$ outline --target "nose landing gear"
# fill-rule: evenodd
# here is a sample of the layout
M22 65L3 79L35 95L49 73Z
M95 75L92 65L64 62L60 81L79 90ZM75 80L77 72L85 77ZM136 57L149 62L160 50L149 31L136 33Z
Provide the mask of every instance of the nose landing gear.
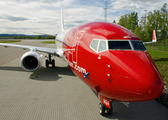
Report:
M111 109L107 107L101 102L100 104L99 102L99 113L103 116L106 114L111 115L113 112L113 108L112 103L110 103L111 107Z
M103 117L106 113L107 114L111 115L113 112L112 100L109 99L101 95L97 95L99 96L99 100L102 102L99 104L99 112Z
M55 60L50 58L53 56L50 54L49 53L48 58L46 61L46 68L48 68L51 63L52 67L55 67Z

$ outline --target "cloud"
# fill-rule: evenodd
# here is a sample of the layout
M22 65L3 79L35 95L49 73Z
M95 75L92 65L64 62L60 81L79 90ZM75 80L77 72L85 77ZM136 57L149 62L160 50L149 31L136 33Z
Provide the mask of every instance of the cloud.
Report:
M27 18L23 17L17 17L9 15L2 15L1 17L0 15L0 19L6 19L12 21L22 21L29 20Z
M111 0L110 8L108 10L110 14L111 15L109 16L114 15L116 19L114 20L118 21L120 17L121 16L126 14L130 14L131 12L136 11L138 13L139 19L143 16L145 15L145 11L143 10L147 10L147 12L152 11L154 11L156 9L160 9L164 3L167 3L167 0L135 0L137 1L133 0Z
M123 1L134 2L135 3L140 2L145 4L146 3L155 3L161 1L159 0L135 0L137 1L133 0L125 0Z
M104 12L103 8L105 7L105 1L103 0L88 0L90 1L82 0L0 0L0 23L1 21L0 28L0 33L8 32L12 33L12 30L15 34L16 32L24 34L32 34L32 31L40 32L45 33L52 34L59 33L60 31L60 13L61 15L60 9L61 3L63 7L65 28L68 29L71 27L81 24L96 21L104 21ZM137 11L139 16L139 18L143 15L145 14L144 10L152 11L155 9L160 9L164 3L167 3L167 0L112 0L107 0L108 5L107 8L108 8L107 13L107 18L108 22L112 22L114 20L118 21L121 15L128 14L133 11ZM16 28L14 29L9 29L11 28Z
M132 0L128 1L130 0L122 0L118 1L115 1L111 3L112 9L116 11L130 10L143 9L145 8L144 5L140 4L142 3L136 2L129 2Z
M111 0L111 9L113 9L115 11L130 10L136 10L134 11L138 10L147 9L151 9L151 7L155 8L156 10L159 6L160 8L165 2L166 4L166 0L135 0L137 1L133 0Z

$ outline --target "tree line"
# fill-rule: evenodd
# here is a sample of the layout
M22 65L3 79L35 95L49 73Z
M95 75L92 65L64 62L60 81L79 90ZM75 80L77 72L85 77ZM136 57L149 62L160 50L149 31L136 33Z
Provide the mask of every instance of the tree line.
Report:
M48 35L46 36L38 35L28 36L30 35L24 36L19 35L17 36L10 36L0 37L0 39L55 39L55 37L53 36Z
M153 12L151 11L146 14L139 19L141 20L138 20L138 13L134 11L129 14L126 14L120 17L118 24L126 28L135 34L144 42L151 41L153 32L153 29L155 29L158 41L159 42L165 43L168 42L168 18L167 3L164 3L164 4L160 10L154 10ZM113 23L116 23L114 19Z

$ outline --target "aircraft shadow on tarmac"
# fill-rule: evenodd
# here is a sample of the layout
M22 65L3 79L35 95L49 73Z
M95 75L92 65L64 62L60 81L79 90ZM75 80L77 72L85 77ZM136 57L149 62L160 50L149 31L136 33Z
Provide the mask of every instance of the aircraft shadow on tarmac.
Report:
M108 115L104 116L105 118L110 119L116 119L120 120L125 119L131 120L129 119L136 120L151 120L149 119L155 120L159 120L157 119L164 120L168 120L168 109L164 106L154 100L146 102L134 102L130 103L130 107L128 109L124 104L120 103L122 102L114 101L113 106L113 111L114 111L112 115ZM34 72L29 76L31 80L44 81L55 81L59 80L61 75L73 76L75 77L74 73L73 73L69 67L61 67L49 68L41 67L40 69ZM12 71L27 72L20 67L14 67L4 66L0 66L0 70ZM97 92L96 94L93 90L93 95L94 93L97 97Z
M167 114L168 110L162 105L156 101L155 100L144 102L130 102L130 104L128 108L125 104L121 103L123 102L115 101L114 99L113 104L113 114L111 115L106 114L104 117L109 119L122 120L149 120L168 119L168 115ZM96 95L94 96L98 97L98 94L94 91L91 88L91 91Z
M34 80L45 81L56 81L60 79L58 78L62 78L58 76L60 75L75 76L74 74L69 67L59 67L49 68L41 67L40 69L34 72L30 75L30 79ZM11 71L28 72L24 70L21 67L1 66L0 65L0 70Z
M114 99L113 104L113 114L111 115L106 114L104 117L108 119L123 120L156 120L160 119L161 120L168 119L168 117L167 112L168 112L167 108L156 101L155 100L144 102L130 102L130 104L128 108L125 104L121 103L123 102L115 101ZM92 91L98 98L98 94L94 91L92 89Z
M14 71L27 72L20 67L16 67L6 66L0 66L0 70L10 71Z
M168 112L167 108L156 101L154 100L150 101L144 102L132 102L130 103L130 107L127 108L125 105L120 102L116 101L114 101L113 105L113 109L114 111L112 115L108 115L104 117L111 119L126 120L160 120L158 119L163 120L167 120L168 118L167 112Z
M60 79L61 77L58 76L60 75L75 76L74 74L69 67L62 67L48 68L42 67L37 71L33 72L30 76L30 79L42 81L56 81Z

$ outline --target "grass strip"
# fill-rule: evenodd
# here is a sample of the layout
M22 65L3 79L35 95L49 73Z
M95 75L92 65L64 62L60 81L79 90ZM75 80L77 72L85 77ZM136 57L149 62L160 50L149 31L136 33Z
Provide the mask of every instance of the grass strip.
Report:
M0 43L11 43L20 42L22 40L0 40Z
M168 82L168 52L161 51L149 50L148 51L149 53L153 59L162 77L165 84L167 84Z
M55 41L43 41L40 43L49 44L55 44Z

